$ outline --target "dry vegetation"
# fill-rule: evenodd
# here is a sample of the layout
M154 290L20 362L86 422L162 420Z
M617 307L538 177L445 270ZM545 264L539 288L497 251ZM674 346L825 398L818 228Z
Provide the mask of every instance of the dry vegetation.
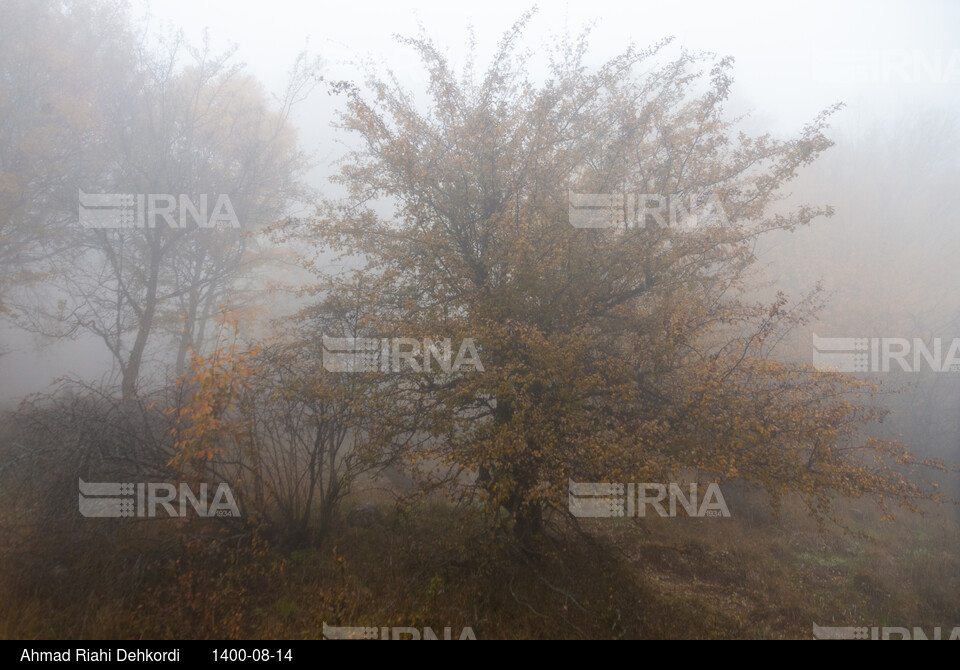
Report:
M960 533L954 510L937 509L920 518L909 514L891 523L851 505L840 505L854 532L820 532L798 503L789 501L776 519L756 496L744 495L731 502L731 519L650 518L642 524L628 520L594 520L583 527L553 526L535 557L518 549L511 535L491 527L478 508L426 501L400 508L380 493L354 496L346 506L365 510L341 518L336 537L321 545L293 550L270 546L255 535L237 537L215 523L166 521L123 525L80 549L50 543L36 548L46 560L16 563L5 557L0 594L8 605L0 617L0 636L7 638L241 638L318 639L324 624L452 628L455 639L463 627L471 627L478 638L811 638L811 625L951 625L960 618Z

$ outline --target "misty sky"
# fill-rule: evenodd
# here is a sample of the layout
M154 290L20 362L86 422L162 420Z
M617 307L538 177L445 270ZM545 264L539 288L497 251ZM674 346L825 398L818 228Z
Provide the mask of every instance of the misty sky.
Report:
M530 28L530 47L535 48L555 35L594 24L593 48L598 61L633 42L642 47L672 34L682 46L736 57L737 93L766 120L788 130L838 99L853 103L861 97L893 104L918 95L932 102L955 100L960 84L960 3L943 0L939 2L626 2L624 1L542 2ZM468 25L474 26L481 57L491 52L500 36L530 4L495 0L478 3L424 2L306 2L294 0L251 2L224 0L139 0L133 5L160 26L180 26L189 40L198 41L207 26L216 45L239 44L239 54L257 76L270 85L281 86L286 69L309 38L311 50L325 58L330 79L348 77L355 73L349 62L368 57L385 61L402 72L417 65L409 50L395 43L392 34L413 35L420 25L439 43L446 46L455 62L462 62ZM905 57L910 58L902 69L897 66ZM322 126L327 119L312 119Z
M834 119L834 125L855 124L862 118L902 118L904 110L926 107L960 110L960 2L814 2L609 2L594 0L587 2L544 2L528 28L526 46L534 51L564 32L576 33L593 23L592 56L596 64L632 43L642 47L673 34L677 46L735 56L733 112L751 111L751 130L791 135L823 109L840 100L849 106ZM135 17L147 19L150 33L182 29L188 42L198 44L206 27L216 51L238 44L237 58L274 93L282 91L290 66L309 40L309 52L324 58L324 76L329 80L358 78L360 60L389 64L416 89L420 70L413 52L394 41L393 34L415 35L419 24L438 43L446 47L453 62L459 66L464 61L467 27L473 25L479 51L477 68L481 73L500 36L531 4L487 0L481 3L421 2L307 2L292 0L245 2L233 0L131 0ZM111 358L103 351L78 356L76 348L52 347L37 352L29 336L6 329L3 339L13 353L0 359L0 400L45 389L54 376L66 374L100 377ZM297 110L294 118L305 150L316 160L312 186L321 188L340 149L329 127L338 101L319 89Z

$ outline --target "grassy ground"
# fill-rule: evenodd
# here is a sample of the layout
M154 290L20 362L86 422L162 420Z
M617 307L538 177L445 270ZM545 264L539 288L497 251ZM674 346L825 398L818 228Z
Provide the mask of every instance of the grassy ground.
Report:
M863 506L841 505L843 516L869 539L834 531L821 534L796 504L787 504L777 519L759 509L733 518L618 520L592 520L580 530L556 525L536 555L518 550L507 534L492 531L478 510L428 503L400 514L384 503L361 523L347 523L321 547L288 551L217 532L184 540L188 533L174 522L135 523L81 547L41 547L37 560L4 559L0 596L9 605L0 612L0 635L4 638L152 638L159 637L320 638L323 625L432 628L439 633L449 626L455 639L468 626L480 638L811 638L812 625L952 627L960 625L960 533L955 509L932 510L924 516L903 515L890 524Z

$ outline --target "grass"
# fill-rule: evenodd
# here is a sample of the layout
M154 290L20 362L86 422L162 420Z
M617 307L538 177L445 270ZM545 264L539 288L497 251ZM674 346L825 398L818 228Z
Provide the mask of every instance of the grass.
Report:
M289 551L207 530L195 536L175 522L130 524L86 547L47 547L46 560L31 562L4 557L0 594L9 605L0 614L0 636L7 638L320 638L323 625L431 628L439 634L449 626L455 639L466 626L479 638L810 638L812 625L953 627L960 625L960 535L954 509L932 509L924 516L903 514L894 522L881 522L879 516L842 506L873 537L866 539L836 531L821 533L796 504L787 503L777 519L759 512L730 518L648 518L643 521L597 519L584 524L581 531L557 525L535 555L519 550L506 532L493 529L479 509L428 502L401 513L381 500L378 514L361 524L345 524L324 545Z

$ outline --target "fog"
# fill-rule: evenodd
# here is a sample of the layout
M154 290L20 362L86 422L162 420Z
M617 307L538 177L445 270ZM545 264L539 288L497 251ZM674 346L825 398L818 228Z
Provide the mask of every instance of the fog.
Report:
M74 481L225 481L238 492L238 513L222 532L241 539L233 565L261 565L260 536L283 563L344 546L360 583L378 551L364 531L402 548L423 539L438 562L423 617L410 616L421 573L398 564L397 575L313 608L296 597L252 609L237 586L236 631L200 623L176 632L147 617L131 625L57 623L49 637L322 638L320 625L382 626L401 617L463 627L451 612L493 637L806 637L820 625L905 629L960 626L957 501L960 496L960 216L960 4L953 2L552 2L526 8L513 2L94 1L0 0L0 495L12 496L35 478L58 501L10 514L0 530L18 538L4 559L23 573L2 589L43 582L71 561L97 573L80 550L40 565L27 557L44 519L70 517L55 525L59 547L105 538L152 566L172 559L119 520L76 518ZM633 519L622 525L574 508L574 482L675 483L719 484L731 508L716 519ZM744 609L703 632L678 612L701 595L700 579L725 594L745 583ZM594 561L586 547L563 559L549 552L582 532L628 557L570 596L570 575ZM629 594L649 583L673 584L655 620L588 603L601 588ZM168 579L167 591L137 583L102 606L115 613L183 593ZM257 595L335 588L305 569L298 585L277 573ZM101 194L130 194L123 215L163 224L95 223L112 206ZM458 529L449 562L428 530L432 513ZM604 197L593 203L614 218L577 224L574 193ZM332 342L371 343L368 353L336 369ZM506 596L502 617L492 600L438 595L462 577L465 591ZM188 534L219 557L218 531L191 525ZM665 220L679 201L702 218L687 228ZM510 573L509 588L483 581L487 564ZM475 554L509 536L521 553ZM77 575L61 591L83 595L92 581ZM715 198L723 224L716 227L700 208ZM8 637L34 636L29 622L15 628ZM428 375L431 346L444 371ZM369 606L388 593L395 611Z
M842 101L847 106L832 120L831 136L852 138L861 146L860 165L884 166L894 172L905 151L914 165L934 168L957 158L956 146L928 135L916 118L939 117L946 121L945 133L953 132L950 116L960 107L957 54L960 47L960 8L948 0L915 4L863 2L741 3L687 2L666 6L661 3L551 3L541 6L525 44L535 51L561 33L592 28L591 62L597 64L631 42L643 46L672 34L678 46L735 57L735 83L730 112L750 114L746 127L786 135L831 104ZM384 63L412 82L423 81L416 56L393 38L423 31L445 49L456 66L465 62L468 31L473 29L480 64L488 60L502 31L519 17L520 8L513 2L485 2L482 10L448 3L361 2L342 5L285 0L267 5L255 2L167 0L163 2L132 2L131 9L147 31L161 36L181 32L187 41L199 45L207 35L215 53L236 48L235 57L276 97L282 94L290 67L304 47L323 59L323 75L329 80L356 79L364 62ZM41 391L63 374L97 379L110 358L93 343L37 341L7 327L2 342L17 355L0 358L0 396L6 404L28 393ZM316 91L294 111L293 122L315 165L307 175L310 185L324 193L336 188L327 182L344 141L330 130L337 103ZM908 272L919 272L945 260L956 234L956 215L950 212L950 184L921 198L934 210L942 197L943 219L923 235L930 244L914 252ZM839 208L839 219L820 225L824 245L837 249L858 243L843 230L850 214L838 199L838 184L826 178L811 195ZM903 267L899 244L886 230L883 234L890 242L859 262L878 268ZM881 187L869 198L876 213L898 206L901 196ZM785 272L804 286L824 276L824 268L810 268L810 273ZM862 146L883 131L899 145L896 151L875 138L872 150ZM895 227L908 235L921 221L901 221ZM950 283L931 282L930 295L943 294ZM841 292L836 301L863 299Z

